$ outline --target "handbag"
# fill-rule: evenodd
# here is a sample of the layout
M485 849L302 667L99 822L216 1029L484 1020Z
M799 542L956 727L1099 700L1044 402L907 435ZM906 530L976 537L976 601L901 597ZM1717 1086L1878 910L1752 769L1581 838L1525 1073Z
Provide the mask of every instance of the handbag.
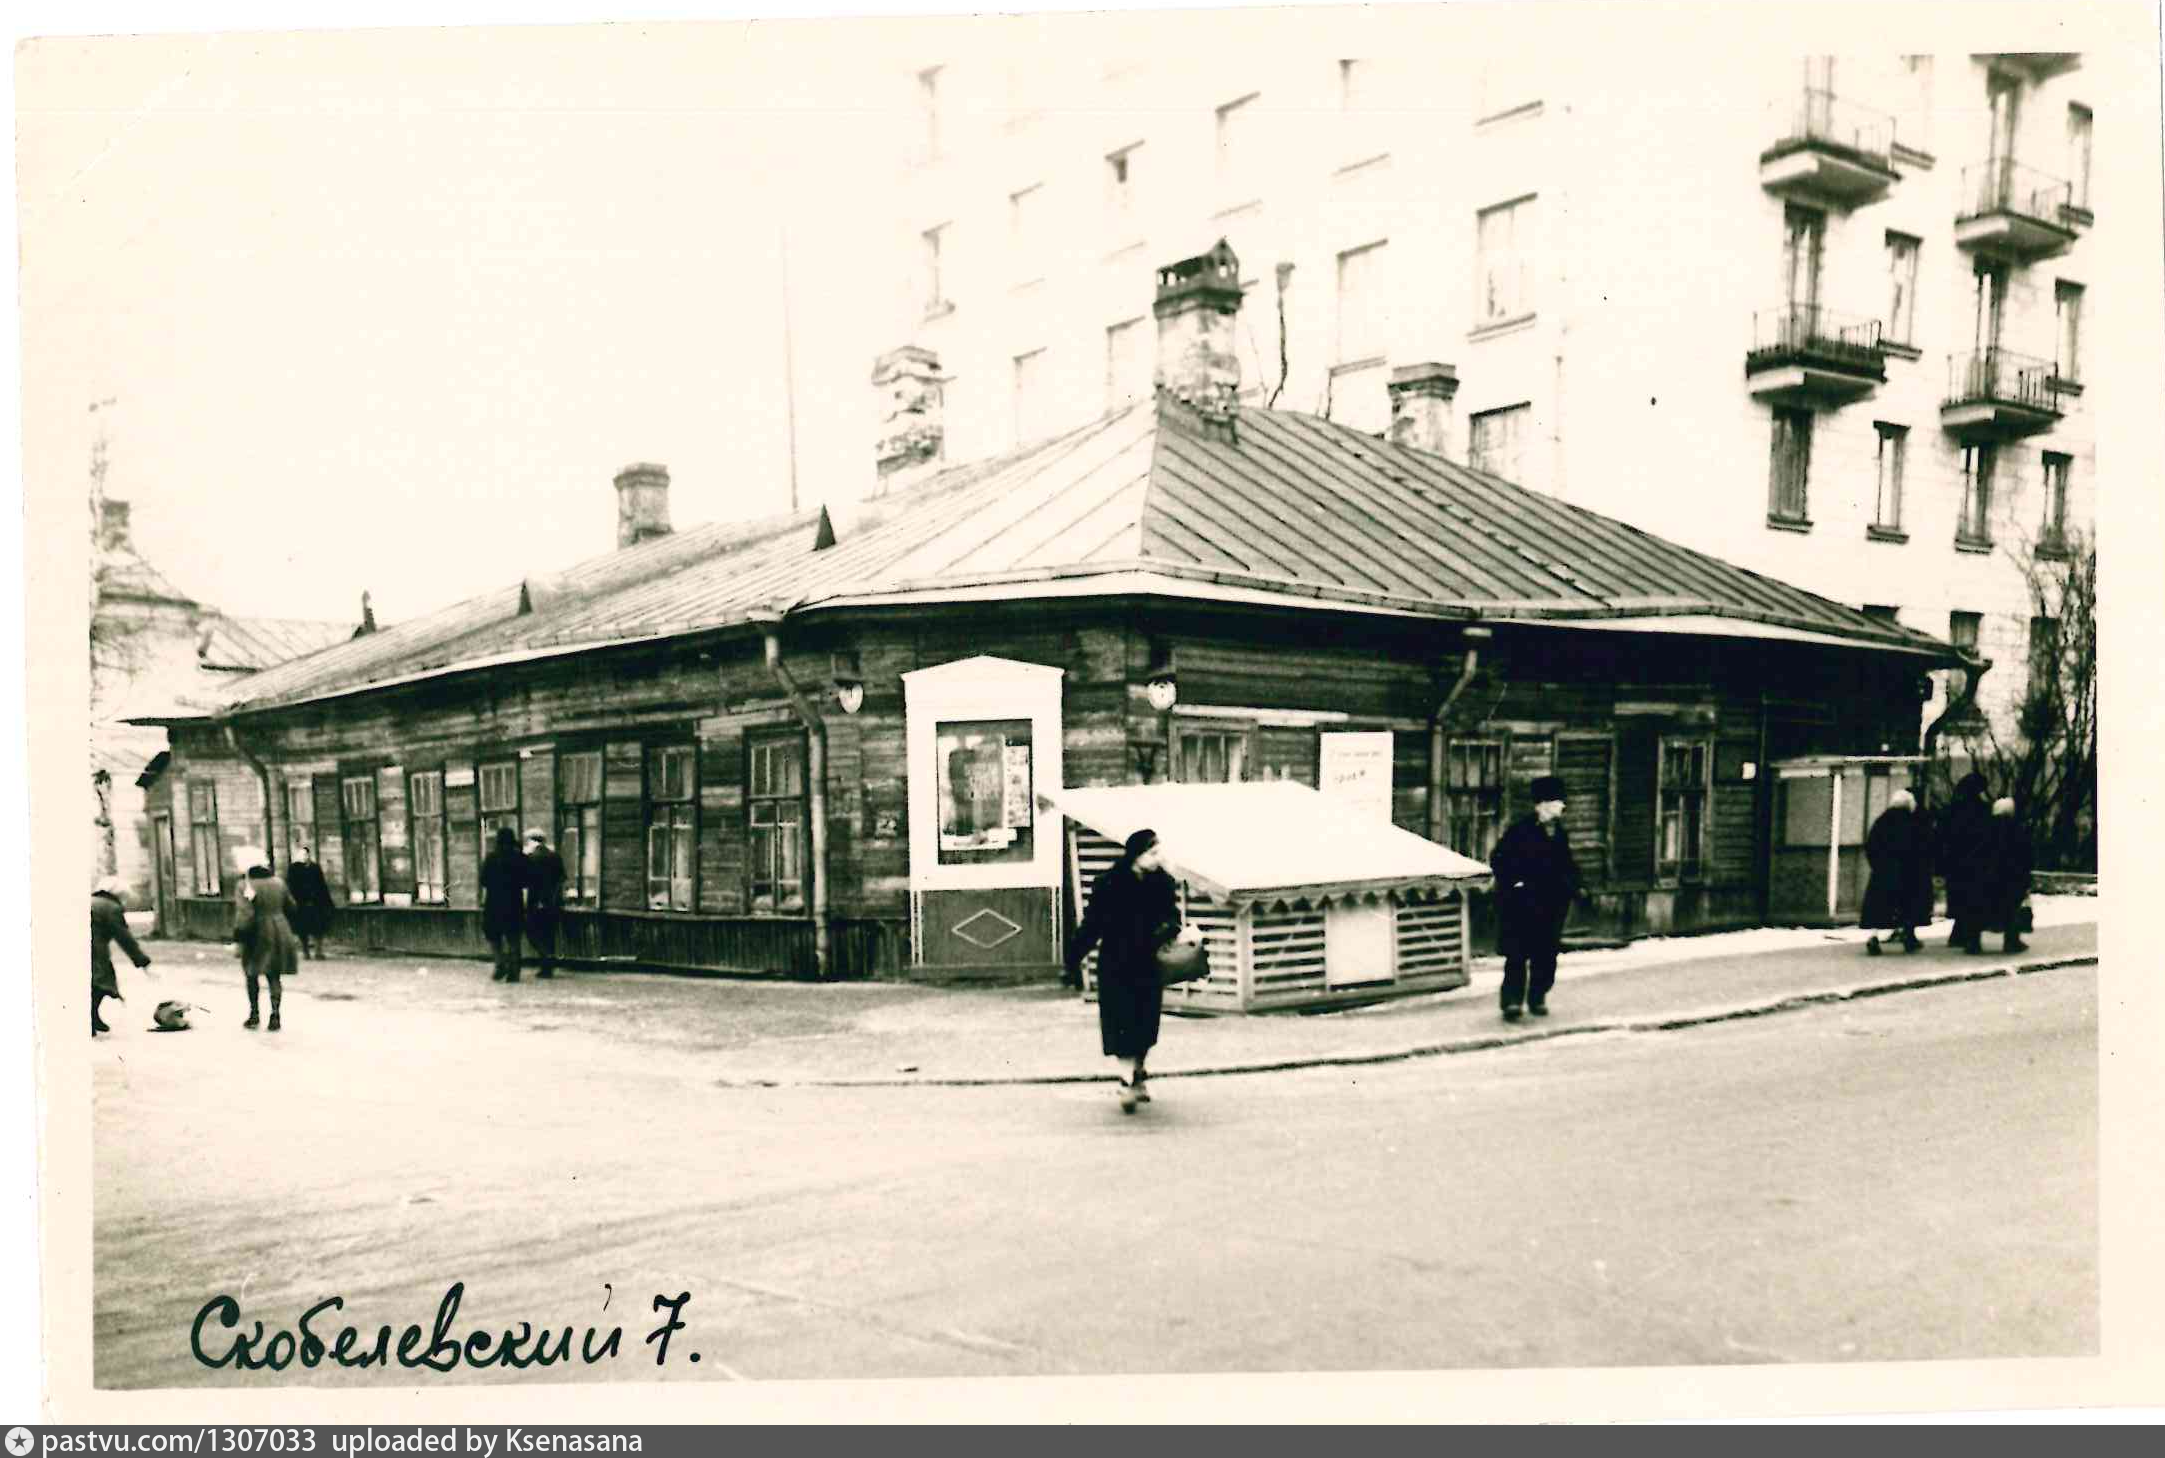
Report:
M1156 949L1155 960L1161 987L1208 977L1209 968L1207 948L1199 941L1190 943L1173 939L1162 944Z

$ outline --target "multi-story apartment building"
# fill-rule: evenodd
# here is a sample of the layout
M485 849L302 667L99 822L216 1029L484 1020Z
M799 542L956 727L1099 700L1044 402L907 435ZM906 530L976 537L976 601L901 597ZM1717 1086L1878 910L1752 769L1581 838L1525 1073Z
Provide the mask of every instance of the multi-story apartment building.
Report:
M2096 465L2083 359L2084 319L2114 305L2092 238L2114 220L2092 187L2092 126L2101 109L2077 54L1749 55L1680 39L1660 87L1588 45L1539 45L1519 31L1387 9L1316 34L1316 45L1242 45L1236 18L1215 15L1209 43L1184 43L1179 15L1127 33L1050 22L901 63L912 123L901 178L908 265L892 336L944 382L944 460L965 461L1072 427L1152 388L1152 266L1228 240L1243 263L1243 396L1385 432L1393 372L1451 397L1447 454L1677 541L1967 645L1996 660L1979 702L2003 726L2024 690L2035 611L2019 559L2090 519Z

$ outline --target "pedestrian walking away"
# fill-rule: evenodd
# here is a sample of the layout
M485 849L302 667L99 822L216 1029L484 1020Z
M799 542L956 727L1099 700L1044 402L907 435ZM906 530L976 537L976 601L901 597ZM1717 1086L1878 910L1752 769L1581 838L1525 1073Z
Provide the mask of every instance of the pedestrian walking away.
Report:
M267 980L270 1000L269 1032L282 1030L282 978L298 971L299 941L288 918L293 904L289 889L259 857L244 849L241 859L257 861L248 867L233 932L244 971L249 1013L242 1027L252 1029L259 1025L260 983Z
M1942 821L1936 849L1940 872L1946 881L1948 912L1954 923L1949 945L1970 954L1982 954L1981 935L1988 910L1987 882L1990 870L1992 829L1984 776L1971 771L1958 784Z
M1870 872L1860 917L1861 926L1876 932L1865 942L1868 955L1882 954L1878 930L1898 931L1904 953L1914 953L1922 948L1914 929L1932 919L1934 897L1930 854L1913 795L1907 789L1896 791L1869 831L1864 849Z
M2005 954L2028 950L2020 934L2030 929L2026 922L2028 897L2033 869L2033 851L2028 829L2016 815L2016 802L2003 796L1992 804L1989 826L1987 864L1984 879L1984 911L1979 928L2001 932Z
M93 1036L111 1031L100 1015L101 1004L107 997L123 1001L110 951L116 943L138 969L149 967L151 960L132 935L125 914L126 883L119 876L108 876L100 881L90 896L91 948L91 1031Z
M518 982L520 975L521 935L528 870L516 833L508 826L498 828L493 846L480 869L484 934L493 950L495 966L491 980Z
M536 951L539 964L536 978L553 978L567 872L560 854L549 846L544 832L537 828L528 830L526 838L527 873L525 930Z
M1563 929L1574 900L1590 905L1563 820L1566 803L1566 788L1558 776L1541 776L1531 783L1534 812L1516 821L1499 840L1490 857L1499 923L1499 948L1505 960L1501 997L1502 1017L1517 1022L1523 1011L1548 1016L1548 997L1554 985Z
M1145 829L1128 836L1122 855L1095 879L1083 918L1066 952L1066 970L1077 977L1083 960L1094 947L1098 952L1098 1007L1102 1053L1120 1061L1118 1091L1122 1112L1132 1114L1139 1103L1148 1102L1146 1059L1157 1040L1161 1021L1163 989L1156 962L1157 949L1183 934L1176 884L1165 868L1156 832Z
M314 861L309 846L296 847L284 882L294 902L288 919L301 943L303 955L318 959L322 958L322 941L328 930L333 911L333 902L322 868Z

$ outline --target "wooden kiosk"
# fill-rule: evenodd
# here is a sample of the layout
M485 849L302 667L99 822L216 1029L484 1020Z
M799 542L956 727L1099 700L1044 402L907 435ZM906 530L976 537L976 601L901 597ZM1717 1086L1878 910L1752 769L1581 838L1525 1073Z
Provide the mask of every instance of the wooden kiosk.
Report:
M1049 795L1069 824L1068 890L1078 920L1095 876L1115 860L1127 835L1145 826L1158 832L1170 872L1182 883L1183 916L1202 930L1212 963L1209 978L1166 989L1168 1010L1237 1013L1346 1004L1456 988L1470 980L1466 891L1489 884L1489 867L1386 822L1349 812L1343 804L1302 784L1282 782L1175 784L1062 790ZM1094 986L1095 954L1085 962L1086 987Z

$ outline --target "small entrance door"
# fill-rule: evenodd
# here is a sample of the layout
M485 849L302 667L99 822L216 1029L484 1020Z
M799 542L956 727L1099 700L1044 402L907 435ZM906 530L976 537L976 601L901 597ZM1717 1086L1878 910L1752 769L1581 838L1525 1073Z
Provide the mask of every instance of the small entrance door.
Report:
M177 895L176 862L172 817L168 814L159 814L154 817L152 844L154 861L153 890L159 935L171 935L171 918Z
M917 965L959 972L1054 974L1060 962L1059 890L1063 848L1058 813L1039 805L1039 792L1062 786L1060 703L1062 669L979 656L904 675L907 722L913 957Z

